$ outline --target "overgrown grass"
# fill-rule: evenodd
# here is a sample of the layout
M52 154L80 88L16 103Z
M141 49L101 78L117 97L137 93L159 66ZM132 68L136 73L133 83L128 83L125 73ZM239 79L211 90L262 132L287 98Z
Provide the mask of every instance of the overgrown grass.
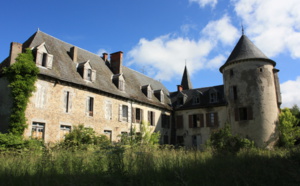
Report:
M117 146L99 150L79 150L73 151L61 149L50 149L42 151L10 153L7 152L0 154L0 184L3 185L300 185L300 149L288 150L284 149L270 150L253 149L241 150L237 155L215 155L209 151L204 152L170 148L156 149L146 147L130 148L126 148L122 146Z

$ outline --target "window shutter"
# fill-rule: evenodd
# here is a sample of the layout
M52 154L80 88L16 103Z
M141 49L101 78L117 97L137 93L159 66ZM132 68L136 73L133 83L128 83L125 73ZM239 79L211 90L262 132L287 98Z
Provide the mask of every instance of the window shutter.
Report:
M37 51L36 56L36 64L41 66L42 64L43 57L43 53L39 51Z
M252 107L248 107L247 110L247 114L248 118L246 119L250 120L253 120L253 114Z
M189 115L189 128L193 128L193 115Z
M51 54L47 54L47 65L46 63L47 67L47 68L52 69L53 59L53 55Z
M90 112L89 111L89 106L90 102L89 99L91 98L87 97L86 102L86 113Z
M122 104L120 104L119 107L119 120L121 123L122 119Z
M142 122L144 118L143 117L143 111L144 110L140 109L140 113L141 119L140 124Z
M148 121L151 125L150 121L151 117L150 111L148 111Z
M96 79L96 70L92 70L92 72L91 79L93 83Z
M152 118L152 122L154 123L152 123L154 127L156 125L155 118L155 112L151 112L153 113Z
M130 105L128 105L128 115L126 116L128 116L127 120L130 124L131 122L131 118L132 112L131 114L132 110L132 109Z
M136 108L133 107L132 110L132 122L135 123L136 123L136 110L137 112Z
M214 126L217 127L218 127L218 113L214 113Z
M211 126L210 121L210 113L206 113L206 127L210 127Z
M239 121L239 109L237 108L233 109L235 110L235 121Z
M178 129L183 128L183 116L181 115L179 116L177 116L176 119L177 119L176 122L176 128Z
M200 127L204 127L204 118L203 114L199 114L200 122Z

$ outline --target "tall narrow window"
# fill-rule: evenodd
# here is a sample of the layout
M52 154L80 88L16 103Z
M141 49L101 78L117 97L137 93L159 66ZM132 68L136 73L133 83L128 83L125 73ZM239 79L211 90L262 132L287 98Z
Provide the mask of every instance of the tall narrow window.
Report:
M69 105L70 93L71 92L67 91L65 93L65 112L68 113L69 111Z
M122 117L123 119L122 120L126 122L128 122L128 106L126 105L122 105Z
M207 127L218 127L218 113L207 113L206 116L206 123Z
M237 98L237 87L235 86L231 87L233 88L233 99L236 100L237 100L238 96Z
M217 98L217 93L215 92L211 93L210 94L210 103L214 103L218 101Z
M60 128L60 138L63 139L64 139L67 134L70 133L71 129L71 126L65 125L61 125Z
M182 129L183 127L183 115L178 115L180 116L176 116L176 129Z
M45 67L47 66L47 53L43 53L42 62L42 66Z
M148 121L152 127L153 126L155 125L155 113L152 111L148 111Z
M94 98L92 97L88 97L87 102L87 108L88 114L89 116L93 116L94 104Z
M89 69L88 69L87 73L88 71L87 75L87 79L90 81L92 81L92 71L93 70Z
M109 100L105 101L105 118L108 120L112 120L112 105L111 101L107 101Z
M32 124L32 128L31 137L33 138L40 139L44 139L45 132L44 134L45 128L45 123L33 122Z

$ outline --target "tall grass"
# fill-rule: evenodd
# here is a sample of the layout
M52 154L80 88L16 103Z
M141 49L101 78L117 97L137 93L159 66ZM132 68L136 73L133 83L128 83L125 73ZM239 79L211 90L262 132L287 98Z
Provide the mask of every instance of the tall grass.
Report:
M166 148L162 149L155 149L146 147L126 148L121 146L117 146L106 149L94 150L77 150L73 151L61 149L53 149L41 151L10 153L0 154L0 185L219 185L300 185L300 149L288 150L283 149L271 150L252 149L242 150L236 155L215 155L209 151L204 152L181 149Z

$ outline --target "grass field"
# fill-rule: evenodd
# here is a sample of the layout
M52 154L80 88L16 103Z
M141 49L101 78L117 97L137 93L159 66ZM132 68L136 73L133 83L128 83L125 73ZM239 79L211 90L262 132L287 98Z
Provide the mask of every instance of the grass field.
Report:
M300 185L300 149L287 150L283 149L271 150L252 149L248 150L241 150L237 155L216 155L209 151L204 152L179 149L149 149L145 147L134 148L113 147L113 148L101 150L66 150L62 149L37 151L9 152L0 154L0 185L112 185L217 185Z

